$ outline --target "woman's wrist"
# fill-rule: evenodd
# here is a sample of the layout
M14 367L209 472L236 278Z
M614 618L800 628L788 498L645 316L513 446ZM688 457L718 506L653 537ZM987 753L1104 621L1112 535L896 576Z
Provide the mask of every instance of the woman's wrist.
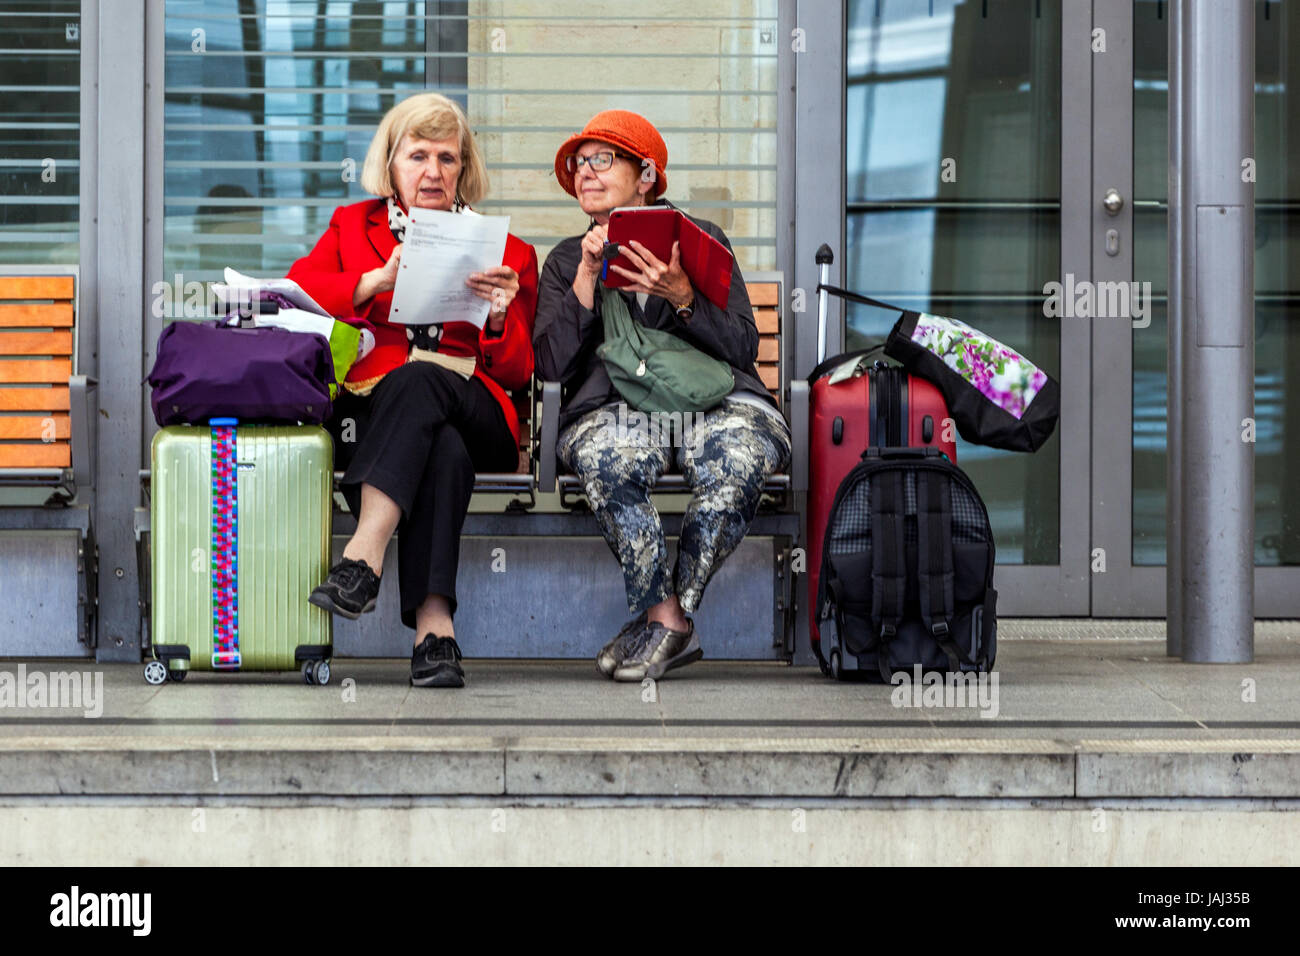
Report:
M590 309L594 307L594 290L599 273L590 270L580 261L572 287L579 301L585 308Z
M353 293L353 306L359 306L374 296L375 276L375 269L361 274Z
M683 309L693 307L695 298L695 292L693 286L687 280L680 291L674 294L670 301L674 308L679 311Z

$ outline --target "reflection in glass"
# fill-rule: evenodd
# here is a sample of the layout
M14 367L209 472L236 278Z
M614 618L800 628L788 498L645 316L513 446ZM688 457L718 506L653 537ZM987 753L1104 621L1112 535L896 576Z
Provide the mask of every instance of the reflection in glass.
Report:
M336 206L368 197L359 184L362 161L378 121L395 102L425 88L442 92L465 107L489 169L491 190L479 211L511 216L512 232L534 244L541 260L556 241L585 227L580 211L554 180L552 163L556 146L602 108L642 111L661 129L669 146L669 199L725 228L744 269L775 269L777 0L736 0L719 16L707 5L681 12L679 20L618 3L599 10L580 0L512 0L504 20L497 5L439 0L396 2L291 2L287 0L166 0L164 279L215 280L226 265L257 274L280 274L323 233ZM196 52L194 30L203 30L204 51Z
M851 288L909 308L955 316L1021 351L1059 379L1060 348L1059 321L1043 316L1044 284L1060 280L1060 3L1026 0L991 3L948 0L849 0L846 63L847 220L846 281ZM958 457L988 504L1001 563L1055 564L1059 562L1059 436L1034 455L1015 455L958 442ZM884 338L898 314L854 305L847 310L846 349Z
M79 264L80 0L7 3L0 28L0 46L7 48L0 55L0 263L13 264Z

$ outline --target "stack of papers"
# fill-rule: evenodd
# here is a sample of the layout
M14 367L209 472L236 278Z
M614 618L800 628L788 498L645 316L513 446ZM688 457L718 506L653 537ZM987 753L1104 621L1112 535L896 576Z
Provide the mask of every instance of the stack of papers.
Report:
M225 282L213 284L213 291L225 305L233 299L238 303L250 303L258 292L264 291L278 294L294 304L298 309L321 316L329 316L328 312L322 307L293 280L285 278L260 279L242 274L228 267L224 271Z

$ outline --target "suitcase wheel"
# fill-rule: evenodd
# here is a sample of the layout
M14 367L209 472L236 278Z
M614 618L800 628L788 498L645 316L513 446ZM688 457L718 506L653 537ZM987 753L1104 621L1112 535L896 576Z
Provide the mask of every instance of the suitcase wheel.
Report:
M156 660L152 660L145 664L144 669L144 678L148 684L156 686L161 685L166 682L168 675L168 671L166 666L162 661Z
M328 660L309 660L303 662L301 671L306 684L326 685L330 679L330 664Z
M179 682L183 682L188 674L188 669L177 668L169 670L169 676L172 681Z
M831 650L829 658L829 668L830 676L837 680L843 680L843 675L841 668L841 658L838 650Z

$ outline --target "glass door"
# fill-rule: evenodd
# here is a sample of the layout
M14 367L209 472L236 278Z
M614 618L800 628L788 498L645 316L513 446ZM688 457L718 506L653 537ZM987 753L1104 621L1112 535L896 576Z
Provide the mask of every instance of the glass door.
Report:
M1077 233L1081 212L1063 198L1087 190L1087 60L1088 24L1075 5L1053 0L848 0L845 58L846 226L845 283L851 288L900 306L958 318L1021 351L1062 382L1064 414L1050 442L1033 455L1012 454L958 441L957 457L986 500L996 537L1001 613L1028 615L1088 614L1088 380L1090 368L1087 324L1063 320L1049 307L1045 296L1067 271L1088 272ZM846 350L883 341L898 313L855 305L846 310Z

